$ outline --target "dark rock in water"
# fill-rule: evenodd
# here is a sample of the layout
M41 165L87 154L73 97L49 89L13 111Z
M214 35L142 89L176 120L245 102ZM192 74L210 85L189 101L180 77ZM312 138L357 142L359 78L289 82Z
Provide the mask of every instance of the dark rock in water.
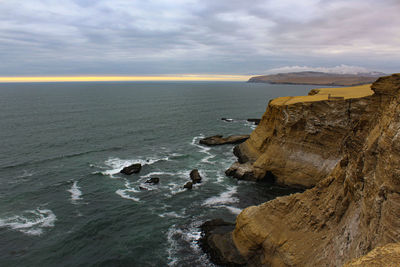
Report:
M149 190L147 188L140 186L139 187L140 190L144 191Z
M193 184L200 183L201 183L202 177L200 175L198 170L197 169L193 169L190 173L190 177L193 183Z
M261 119L249 118L251 119L247 119L248 122L252 122L256 125L258 125L260 123Z
M213 219L215 220L208 221L204 223L200 226L201 232L201 237L199 241L199 244L203 250L205 252L209 254L212 262L219 265L226 266L245 266L247 262L240 254L234 244L232 238L232 234L231 234L235 227L233 223L226 222L221 219Z
M204 145L211 146L221 145L228 144L237 144L241 143L245 141L249 138L249 135L232 135L224 138L222 135L214 135L216 136L207 137L200 140L199 143Z
M234 119L225 118L221 118L221 120L228 122L232 122L233 120Z
M160 180L160 178L155 177L153 178L148 179L145 183L154 184L158 184Z
M184 188L189 189L189 190L192 189L193 185L193 183L191 182L187 182L184 186Z
M139 173L141 169L141 167L142 167L140 163L137 163L133 164L127 167L125 167L119 172L127 175L130 175L134 173Z

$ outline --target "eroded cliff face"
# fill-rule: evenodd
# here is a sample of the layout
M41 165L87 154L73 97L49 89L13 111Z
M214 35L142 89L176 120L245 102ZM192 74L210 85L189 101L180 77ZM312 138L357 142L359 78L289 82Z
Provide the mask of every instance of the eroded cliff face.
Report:
M232 234L233 241L239 252L257 266L340 266L352 259L363 256L376 247L392 243L400 242L400 73L390 76L381 78L371 86L375 94L362 100L363 112L358 112L358 119L350 119L346 127L350 129L341 140L335 141L337 148L333 148L334 138L322 131L316 133L330 142L324 143L334 156L320 152L317 156L337 162L335 167L325 168L324 172L330 172L315 187L304 192L284 197L280 197L260 205L247 208L237 217L235 229ZM309 140L302 148L309 153L317 153L317 146L324 151L324 145L314 144ZM247 147L262 147L261 143L255 142ZM329 116L325 110L327 120L334 122ZM311 164L306 159L302 164ZM322 177L322 172L317 172ZM324 123L323 128L327 127Z
M329 100L327 95L323 98L315 95L319 92L314 90L313 96L303 97L283 97L271 101L260 123L246 142L234 148L234 152L240 163L235 163L226 173L240 179L260 180L266 178L274 177L277 183L291 186L304 187L311 187L332 171L334 167L341 159L340 147L355 121L358 121L370 103L372 97L363 97ZM370 94L374 93L368 88Z

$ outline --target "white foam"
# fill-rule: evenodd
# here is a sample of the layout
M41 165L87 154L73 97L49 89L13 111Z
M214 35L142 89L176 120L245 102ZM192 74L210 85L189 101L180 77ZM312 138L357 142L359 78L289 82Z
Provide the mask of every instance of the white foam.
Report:
M240 200L236 197L233 197L233 195L237 193L237 186L230 186L229 188L228 186L228 191L222 192L220 195L216 197L212 197L205 200L202 205L205 206L216 206L226 204L236 203Z
M151 172L145 175L139 176L142 178L151 178L152 176L165 175L170 175L170 176L174 175L174 173L166 172Z
M182 262L178 262L178 257L176 256L183 252L187 253L186 245L190 245L191 253L193 255L191 265L194 266L215 266L209 262L207 255L203 253L198 243L201 236L201 232L199 231L199 227L200 221L196 220L187 227L182 228L178 228L176 225L172 225L168 230L167 235L167 240L169 244L167 251L168 252L169 266L182 266Z
M171 212L166 212L158 215L163 218L165 217L180 218L184 218L184 216L183 215L179 215L179 214L173 211Z
M142 165L150 165L155 163L159 161L165 161L169 159L168 157L162 157L164 158L159 158L133 159L129 159L111 158L107 159L104 163L107 167L111 167L112 168L102 172L101 173L101 174L106 175L113 177L113 175L118 174L123 168L133 164L135 163L139 163Z
M126 189L120 189L115 192L115 193L122 197L122 198L132 200L136 202L139 202L140 200L139 198L131 196L132 195L128 195L130 194L128 193L137 192L136 190Z
M242 209L236 207L228 206L222 206L228 209L232 214L239 215L242 211Z
M194 137L191 142L191 146L192 145L198 148L199 148L200 152L205 154L208 156L206 156L202 159L201 160L202 163L211 163L213 162L208 161L216 156L209 152L211 149L211 147L203 146L199 144L198 143L199 140L206 137L202 134L201 135Z
M0 219L0 227L7 227L21 232L30 235L41 235L43 232L43 228L53 227L56 220L55 214L51 210L38 208L35 210L31 210L23 212L23 215L19 215L3 219Z
M80 189L80 188L77 183L77 181L74 181L74 182L70 189L68 190L67 191L71 193L71 202L74 204L76 204L78 200L81 200L82 192Z

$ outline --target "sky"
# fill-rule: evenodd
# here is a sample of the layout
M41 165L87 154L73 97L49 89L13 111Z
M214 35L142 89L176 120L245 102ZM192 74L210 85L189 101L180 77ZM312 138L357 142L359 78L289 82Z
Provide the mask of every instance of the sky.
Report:
M84 0L0 0L0 77L12 76L137 75L182 75L187 74L210 75L253 75L304 70L322 70L332 72L350 73L367 71L400 72L400 0L253 0L249 1L235 0Z

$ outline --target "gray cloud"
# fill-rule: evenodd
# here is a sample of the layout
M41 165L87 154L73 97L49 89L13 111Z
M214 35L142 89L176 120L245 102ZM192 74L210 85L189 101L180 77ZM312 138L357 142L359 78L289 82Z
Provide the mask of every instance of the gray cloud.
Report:
M331 67L344 64L389 72L400 71L400 3L396 0L349 0L255 0L251 1L225 0L160 0L138 1L115 0L111 1L67 0L62 1L52 0L0 0L0 76L15 75L118 74L166 74L181 73L262 74L265 70L290 66Z

